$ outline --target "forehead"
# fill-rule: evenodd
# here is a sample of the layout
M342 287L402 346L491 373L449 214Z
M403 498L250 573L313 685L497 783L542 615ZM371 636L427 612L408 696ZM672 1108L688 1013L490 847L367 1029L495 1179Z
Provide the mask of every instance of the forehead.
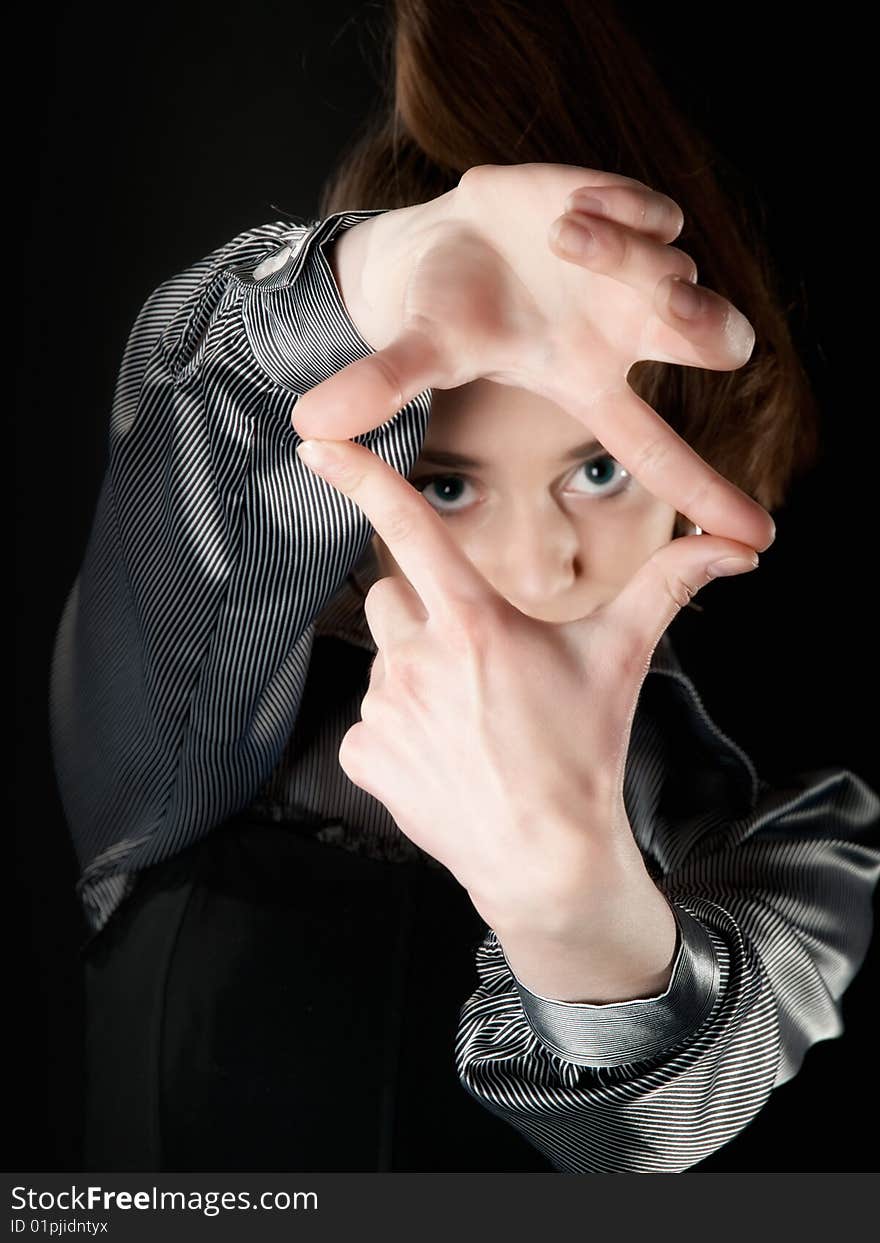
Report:
M584 423L550 400L517 387L504 385L482 378L454 389L432 389L431 415L422 452L427 457L432 448L453 451L491 462L505 462L520 457L535 461L557 462L571 447L593 440L593 432Z

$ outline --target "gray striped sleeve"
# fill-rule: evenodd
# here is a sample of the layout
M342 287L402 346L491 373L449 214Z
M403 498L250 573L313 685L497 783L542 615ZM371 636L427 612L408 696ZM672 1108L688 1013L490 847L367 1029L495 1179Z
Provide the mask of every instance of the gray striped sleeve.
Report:
M461 1009L455 1056L461 1084L490 1111L512 1124L563 1172L682 1172L722 1147L755 1117L773 1090L796 1074L810 1046L843 1033L841 998L865 959L873 928L872 896L880 871L880 798L859 776L845 770L831 768L797 774L777 788L760 781L754 805L743 814L711 807L678 823L659 817L651 847L660 889L674 907L684 935L676 970L685 971L661 997L607 1007L539 1001L525 996L510 970L495 932L490 929L477 952L478 987ZM710 983L710 956L717 965L717 986Z
M154 290L136 319L123 356L109 420L108 461L81 569L66 600L52 655L49 712L53 760L62 803L80 863L79 897L92 932L101 929L128 891L127 877L182 850L252 801L278 761L296 719L311 653L314 619L342 583L372 534L359 507L299 463L290 415L300 394L370 351L348 317L324 249L339 232L378 212L336 213L309 226L277 221L245 232ZM379 427L357 438L405 474L418 456L429 414L429 390Z

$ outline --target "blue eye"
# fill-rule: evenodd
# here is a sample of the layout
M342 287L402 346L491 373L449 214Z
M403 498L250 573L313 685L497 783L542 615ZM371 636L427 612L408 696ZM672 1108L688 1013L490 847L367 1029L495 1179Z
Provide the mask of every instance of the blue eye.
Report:
M585 488L574 488L582 494L603 499L616 496L627 490L632 482L632 476L610 454L602 453L580 464L572 478L586 484ZM439 512L447 514L460 512L468 508L474 499L467 496L467 489L473 486L467 477L459 474L436 474L410 479L411 484L424 495L430 504Z
M579 466L572 480L580 480L590 485L584 494L603 497L618 495L629 487L632 481L630 473L609 454L603 453L588 460ZM618 483L615 487L615 477Z
M467 501L463 504L455 504L460 500L462 491L469 485L467 480L461 475L449 474L423 477L416 480L411 480L412 485L423 494L432 506L442 512L454 512L467 507ZM430 494L431 488L436 488L436 495L442 503L437 504Z

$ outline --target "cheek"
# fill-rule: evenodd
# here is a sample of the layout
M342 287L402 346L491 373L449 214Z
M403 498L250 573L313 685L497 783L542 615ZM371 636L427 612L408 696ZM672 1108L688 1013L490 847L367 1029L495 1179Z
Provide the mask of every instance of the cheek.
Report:
M659 501L641 488L632 499L633 503L629 509L621 514L621 519L618 529L618 536L642 551L645 557L672 540L677 512L674 507Z
M646 498L645 504L635 506L628 512L615 514L613 521L592 524L583 531L582 545L587 576L617 588L623 586L657 550L667 545L672 539L676 511L670 506L661 505L652 498Z

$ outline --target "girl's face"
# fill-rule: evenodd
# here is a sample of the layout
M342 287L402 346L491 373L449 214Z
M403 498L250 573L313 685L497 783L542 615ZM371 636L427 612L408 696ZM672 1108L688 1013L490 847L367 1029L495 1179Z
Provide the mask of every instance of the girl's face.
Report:
M585 426L554 403L522 389L480 379L452 390L433 390L432 411L420 457L407 478L442 516L453 540L488 581L514 607L536 619L560 624L584 616L613 598L652 553L672 540L676 509L652 496L594 440ZM379 536L373 534L373 544L383 576L404 575Z

